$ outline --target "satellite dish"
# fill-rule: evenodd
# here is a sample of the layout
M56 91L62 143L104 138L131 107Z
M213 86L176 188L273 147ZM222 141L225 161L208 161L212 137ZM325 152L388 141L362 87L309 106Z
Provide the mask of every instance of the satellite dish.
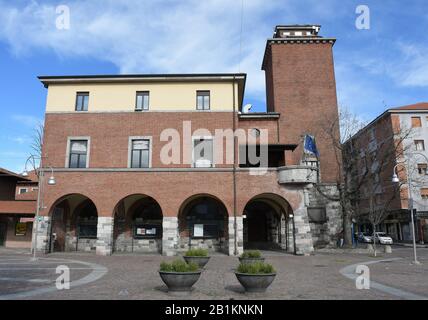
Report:
M243 109L243 113L249 113L252 107L252 105L250 104L246 104L248 105L245 105Z

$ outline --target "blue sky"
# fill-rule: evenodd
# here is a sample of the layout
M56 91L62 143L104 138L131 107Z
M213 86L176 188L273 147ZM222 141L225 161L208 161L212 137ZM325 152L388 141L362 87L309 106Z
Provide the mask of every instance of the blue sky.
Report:
M348 108L368 121L389 107L428 101L428 4L426 0L397 1L393 0L369 0L365 1L339 0L244 0L244 12L241 55L239 50L240 33L241 1L217 0L147 0L129 1L125 0L57 1L0 1L0 167L20 172L31 150L30 145L35 125L43 119L46 91L37 79L37 75L145 73L248 72L246 102L254 105L253 111L262 111L265 107L264 73L260 70L266 38L271 37L275 24L322 24L320 35L339 39L334 48L337 86L340 106ZM355 26L357 5L366 4L370 9L370 30L358 30ZM70 8L70 30L56 29L56 7L65 4Z

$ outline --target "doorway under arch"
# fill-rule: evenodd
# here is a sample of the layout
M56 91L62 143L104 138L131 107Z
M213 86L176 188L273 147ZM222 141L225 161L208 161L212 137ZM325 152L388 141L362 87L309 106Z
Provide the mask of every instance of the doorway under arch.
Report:
M281 196L274 194L263 194L252 198L245 207L244 212L243 228L244 244L244 249L259 249L263 250L280 249L290 252L295 252L294 219L292 209L288 202Z

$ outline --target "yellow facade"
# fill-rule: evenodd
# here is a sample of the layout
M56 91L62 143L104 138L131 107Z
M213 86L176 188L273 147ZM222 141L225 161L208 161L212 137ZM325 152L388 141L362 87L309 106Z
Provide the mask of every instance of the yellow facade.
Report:
M134 111L136 102L136 91L150 91L149 106L149 111L196 111L196 92L199 90L210 90L210 111L233 111L233 96L235 96L236 107L238 110L238 86L235 84L235 95L233 92L233 81L215 82L200 81L202 82L156 82L126 83L122 82L112 83L96 83L92 84L88 83L70 84L49 84L46 107L46 112L75 112L76 92L89 92L89 97L88 112L113 112Z

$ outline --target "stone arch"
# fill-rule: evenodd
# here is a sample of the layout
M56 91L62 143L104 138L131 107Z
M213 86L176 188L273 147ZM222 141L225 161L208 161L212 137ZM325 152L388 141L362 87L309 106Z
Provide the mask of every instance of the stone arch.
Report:
M82 194L76 193L65 195L56 200L50 209L49 214L51 222L49 241L49 252L62 251L95 251L97 238L98 211L94 202L88 197Z
M113 252L130 252L153 253L161 253L162 249L163 215L162 210L158 202L153 197L143 194L134 194L123 197L116 205L113 214L114 218L113 239Z
M179 248L183 251L189 248L204 248L213 251L228 253L229 230L228 229L229 214L225 205L218 197L208 194L198 194L190 197L185 200L180 207L178 215L178 224Z
M244 245L244 249L283 249L294 253L294 217L292 208L289 202L280 195L272 193L264 193L252 197L247 203L244 209L243 231Z

